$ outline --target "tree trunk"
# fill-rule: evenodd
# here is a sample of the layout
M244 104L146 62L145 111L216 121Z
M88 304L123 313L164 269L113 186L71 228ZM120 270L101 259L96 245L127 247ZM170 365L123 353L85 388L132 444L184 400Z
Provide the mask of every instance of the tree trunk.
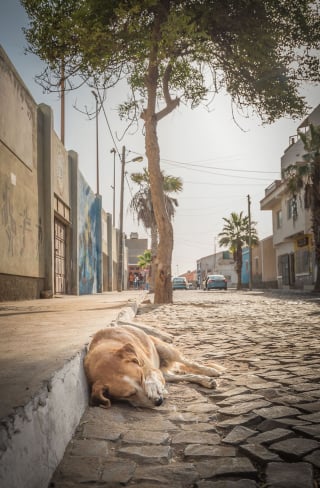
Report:
M149 289L150 293L154 293L155 283L154 277L155 273L155 262L157 254L158 242L158 234L157 227L153 225L151 227L151 257L152 257L150 269L150 274Z
M163 181L160 169L160 153L157 135L157 125L155 116L151 117L148 114L146 118L146 152L148 160L148 167L150 178L150 184L153 206L158 230L159 240L156 257L153 261L152 272L154 281L155 291L154 303L158 304L163 303L172 303L171 266L171 261L173 246L173 231L171 223L166 211L163 188Z
M159 72L159 61L158 56L159 44L161 41L161 26L169 12L169 0L163 0L155 10L155 17L151 41L151 45L148 68L146 76L147 97L148 97L147 107L142 115L145 122L145 140L149 174L151 195L159 239L156 258L154 262L153 270L155 290L154 303L158 304L167 303L172 303L171 264L173 245L173 228L168 214L166 210L164 193L163 188L163 179L160 168L160 152L157 134L157 122L170 113L178 104L178 100L172 100L169 93L169 80L171 69L169 64L161 79L161 85L163 90L166 106L157 114L156 109L158 84L160 75Z

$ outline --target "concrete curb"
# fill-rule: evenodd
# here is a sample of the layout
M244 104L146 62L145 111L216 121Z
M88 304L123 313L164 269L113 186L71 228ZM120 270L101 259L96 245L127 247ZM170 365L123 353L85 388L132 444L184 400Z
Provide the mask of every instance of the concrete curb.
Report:
M56 468L63 457L65 449L73 435L78 424L88 404L88 390L87 383L83 368L83 360L87 351L88 344L85 344L81 350L71 358L48 380L44 381L42 387L27 405L16 408L14 414L0 420L0 486L8 488L46 488L49 483ZM116 319L108 325L115 325L120 321L131 321L136 314L140 303L144 300L144 295L139 302L134 301L120 311Z

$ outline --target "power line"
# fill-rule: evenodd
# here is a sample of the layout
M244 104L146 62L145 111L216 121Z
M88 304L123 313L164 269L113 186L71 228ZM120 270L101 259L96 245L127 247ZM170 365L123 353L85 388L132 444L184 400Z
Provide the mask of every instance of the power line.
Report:
M180 165L182 165L186 167L190 166L194 166L198 168L203 168L219 170L235 172L248 172L252 173L273 174L279 174L279 171L271 171L253 170L241 169L214 167L216 166L209 166L197 164L194 163L198 163L196 161L191 163L186 163L178 161L166 159L162 159L162 161L169 163Z
M248 176L233 175L221 173L217 173L213 171L199 170L201 169L192 168L188 168L182 163L177 163L177 165L180 166L182 166L186 169L190 169L189 170L198 172L199 173L205 173L218 176L222 176L234 178L243 179L249 180L248 179L254 180L265 181L269 181L270 183L270 178L260 178ZM176 164L176 163L171 163L174 165Z
M202 182L198 182L186 180L184 180L183 183L187 183L197 185L202 185L219 186L236 186L238 187L242 185L245 186L265 186L265 183L222 183ZM269 181L271 180L266 180Z

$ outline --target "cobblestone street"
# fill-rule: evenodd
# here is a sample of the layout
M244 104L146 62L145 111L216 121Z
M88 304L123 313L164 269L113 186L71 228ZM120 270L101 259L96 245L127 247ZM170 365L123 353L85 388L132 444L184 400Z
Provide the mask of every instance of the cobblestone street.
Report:
M245 291L209 292L188 290L174 293L174 305L157 306L147 303L141 305L135 321L149 326L171 335L173 343L188 357L203 363L218 362L227 368L219 380L216 391L189 384L168 384L168 395L163 405L153 410L137 409L125 404L113 404L111 409L88 408L81 421L50 486L57 488L85 486L148 488L169 486L175 488L317 488L320 483L320 296Z

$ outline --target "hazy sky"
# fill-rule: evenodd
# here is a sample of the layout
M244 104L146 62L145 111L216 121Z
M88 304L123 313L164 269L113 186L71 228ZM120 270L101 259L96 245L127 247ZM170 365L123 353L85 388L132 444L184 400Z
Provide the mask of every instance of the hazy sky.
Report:
M168 174L182 177L184 190L177 196L179 203L174 220L174 248L172 264L172 274L179 274L196 268L196 260L219 249L217 236L223 226L223 217L229 217L232 211L248 213L247 195L250 194L252 219L257 222L258 235L261 239L272 234L271 211L260 211L260 201L264 196L264 189L280 176L280 158L289 144L289 137L295 134L300 121L282 119L271 125L263 126L257 117L246 119L236 114L236 118L241 129L233 122L230 99L226 94L219 94L207 110L204 106L193 110L181 104L173 113L161 120L158 127L162 169ZM60 102L57 94L45 94L42 89L35 81L35 76L41 73L44 66L34 55L24 53L26 44L22 30L28 23L26 15L18 0L0 0L0 43L4 49L37 103L45 103L51 106L54 112L54 124L56 132L60 136ZM135 133L125 132L126 124L120 122L117 112L117 105L128 97L124 85L109 92L105 106L108 125L102 113L99 117L100 192L103 199L103 208L112 214L113 154L109 151L116 145L117 153L121 154L122 146L126 146L128 162L137 155L145 155L143 131L142 125ZM95 111L95 101L90 89L83 88L67 94L65 147L78 153L80 170L91 187L96 192L96 124L80 111ZM138 231L140 237L150 237L146 231L138 225L128 208L128 204L137 187L127 178L125 189L125 214L124 231L128 234ZM312 109L320 103L320 87L304 86L303 93ZM116 227L119 223L120 159L116 155ZM145 157L143 163L127 163L126 168L128 173L139 171L148 164Z

